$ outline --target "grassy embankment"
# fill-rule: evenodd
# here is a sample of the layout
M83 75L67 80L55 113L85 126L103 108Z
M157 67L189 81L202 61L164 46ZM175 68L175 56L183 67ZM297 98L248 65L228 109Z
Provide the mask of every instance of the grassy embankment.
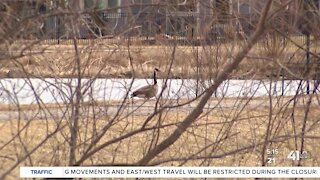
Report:
M282 108L289 99L284 99L280 101L273 100L272 116L270 117L267 98L252 100L253 106L241 110L239 100L224 100L230 103L235 103L233 108L218 107L214 109L206 109L203 113L180 139L169 148L153 160L150 164L197 166L201 164L211 166L261 166L262 148L269 120L272 122L269 139L273 142L267 148L274 148L279 150L274 166L292 166L293 161L287 159L287 155L291 150L295 150L294 129L298 135L301 131L302 124L305 114L304 106L295 107L294 112L292 107ZM1 171L7 169L39 144L51 133L59 129L28 158L17 167L27 165L42 166L48 166L67 165L69 153L69 138L70 134L68 126L69 118L52 119L48 116L48 120L24 119L0 122ZM168 126L152 131L145 131L105 147L86 161L82 165L105 165L127 163L133 163L140 159L148 150L149 146L157 138L154 133L159 133L158 142L170 134L183 119L189 111L173 109L167 110L153 118L149 123L149 127L158 123ZM318 155L320 147L319 138L319 121L320 109L311 106L308 117L305 149L310 154L310 158L302 161L304 166L319 166L320 159ZM126 110L115 122L95 147L122 135L140 128L148 116L138 113L126 117ZM96 136L98 131L112 118L106 115L101 118L94 118L90 115L81 117L79 127L79 145L78 158L83 154L83 150L91 142L91 138ZM18 177L18 167L11 173L10 180ZM254 103L259 100L265 102L265 106L261 105L254 108ZM301 145L299 136L296 144ZM201 149L208 145L206 151ZM211 103L218 103L214 99ZM212 157L205 160L205 156ZM301 99L301 103L306 100Z
M210 46L177 46L174 56L172 56L173 47L155 45L151 46L141 45L132 45L128 48L124 43L116 45L107 43L109 41L97 41L79 45L82 73L83 77L105 77L129 78L133 76L132 66L134 69L134 75L138 78L142 78L151 77L151 72L154 67L158 67L164 71L161 77L165 77L172 61L172 67L170 71L170 78L210 78L214 77L218 70L238 51L241 46L241 42L235 43L223 43ZM240 66L231 76L231 78L242 79L265 79L272 76L277 78L282 75L289 79L296 78L304 75L305 67L305 52L289 42L283 47L281 41L275 43L262 41L249 53ZM56 45L44 44L42 45L36 45L29 49L24 51L24 56L14 59L1 60L0 77L25 77L25 72L32 77L76 77L76 69L75 52L72 44L64 44ZM13 45L12 52L13 56L20 56L19 45ZM296 39L297 43L303 46L302 39ZM312 51L316 52L316 48L312 46ZM311 67L315 66L312 58ZM284 66L287 69L281 71ZM297 77L292 76L293 72ZM130 59L132 63L131 68Z

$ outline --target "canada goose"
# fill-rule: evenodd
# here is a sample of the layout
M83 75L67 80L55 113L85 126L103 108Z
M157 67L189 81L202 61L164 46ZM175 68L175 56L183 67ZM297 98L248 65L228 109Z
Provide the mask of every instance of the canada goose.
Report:
M155 96L156 96L156 95L158 91L157 79L156 75L157 77L157 72L161 71L157 68L154 69L153 78L154 80L153 85L150 85L144 86L134 91L131 95L131 97L134 97L145 98L149 99Z

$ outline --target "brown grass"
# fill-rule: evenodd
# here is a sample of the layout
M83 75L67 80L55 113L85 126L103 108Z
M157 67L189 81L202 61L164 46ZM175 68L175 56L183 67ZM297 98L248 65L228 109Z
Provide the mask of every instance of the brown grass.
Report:
M154 67L159 67L166 73L171 61L172 46L140 46L134 45L130 46L130 57L127 46L121 45L111 45L102 41L95 44L79 45L81 61L82 61L83 76L88 77L96 76L101 77L131 77L132 75L129 59L131 58L135 72L135 77L151 77L151 72ZM75 53L72 45L38 45L30 49L37 51L45 50L40 53L35 53L31 51L25 51L23 56L13 60L14 58L1 61L0 76L5 77L24 77L24 70L31 76L42 77L75 77ZM194 46L177 46L170 77L183 78L190 78L201 77L203 78L214 77L216 73L238 50L241 46L241 41L235 44L229 43L224 43L211 46L200 47ZM249 78L262 79L271 74L276 74L280 66L276 63L275 58L278 58L285 66L290 61L289 68L296 72L302 67L294 69L296 65L292 66L290 64L300 63L304 63L304 52L290 44L281 51L282 46L277 47L258 44L241 64L237 71L232 74L232 78L238 78L242 79ZM289 59L292 55L293 59ZM10 70L13 73L9 74Z
M155 163L157 164L163 161L173 159L170 161L161 163L161 165L172 165L197 166L201 164L209 166L261 166L261 146L248 148L238 152L232 153L226 156L225 153L257 143L263 142L269 117L269 113L268 108L250 109L246 109L239 114L240 109L221 109L217 108L212 110L206 110L176 143L153 160L151 164ZM1 149L0 164L2 171L16 162L19 157L23 157L26 153L36 146L49 134L59 127L60 131L54 135L19 166L62 166L68 164L69 149L69 145L67 141L70 136L68 126L69 119L55 120L51 119L45 120L32 120L28 121L21 119L22 120L0 121L0 147L10 141L10 143ZM85 161L83 165L101 165L134 163L140 159L146 152L152 141L154 133L153 131L149 131L139 133L122 141L106 147ZM293 136L292 122L290 118L292 108L280 109L275 107L272 117L275 127L277 126L277 132L274 127L271 139L281 136L289 137L281 141L272 143L268 148L274 148L279 150L276 162L273 166L292 166L292 161L286 159L288 152L295 149L293 138L289 136ZM140 128L147 116L137 113L128 117L116 120L116 122L107 132L96 146L136 129ZM94 130L100 130L110 119L107 115L105 118L99 119L85 118L81 119L79 129L79 145L77 153L79 158L90 141L91 137L95 137ZM176 125L187 115L188 111L180 110L168 110L153 118L148 126L155 125L159 123L163 125L168 124L173 124L155 131L159 133L159 142L169 135L176 127ZM319 166L320 162L319 153L320 144L318 139L306 139L306 149L312 158L303 161L303 165L308 166ZM304 115L304 109L300 107L295 109L295 126L298 132L300 132ZM182 161L183 158L187 158L198 152L205 146L214 143L214 144L202 152L197 154L197 156L213 155L216 158ZM319 120L320 110L315 107L310 109L308 121L309 126L314 123L319 124ZM320 135L318 124L315 129L310 130L306 135L315 137ZM17 167L8 179L16 179L18 175L18 169ZM177 158L182 159L178 161L172 160ZM17 130L21 130L20 134Z

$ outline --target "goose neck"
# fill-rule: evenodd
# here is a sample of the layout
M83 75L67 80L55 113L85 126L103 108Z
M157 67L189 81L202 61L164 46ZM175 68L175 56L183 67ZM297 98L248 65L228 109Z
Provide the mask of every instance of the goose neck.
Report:
M153 75L154 83L155 84L157 84L156 72L155 70Z

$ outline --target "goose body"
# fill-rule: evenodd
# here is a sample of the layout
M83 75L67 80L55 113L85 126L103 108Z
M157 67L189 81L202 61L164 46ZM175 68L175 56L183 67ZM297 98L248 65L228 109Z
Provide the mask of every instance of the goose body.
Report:
M157 73L159 70L160 69L156 68L154 70L153 76L153 80L154 80L152 85L147 85L140 88L134 91L131 95L131 97L134 97L145 98L149 99L156 96L158 91L157 77Z

